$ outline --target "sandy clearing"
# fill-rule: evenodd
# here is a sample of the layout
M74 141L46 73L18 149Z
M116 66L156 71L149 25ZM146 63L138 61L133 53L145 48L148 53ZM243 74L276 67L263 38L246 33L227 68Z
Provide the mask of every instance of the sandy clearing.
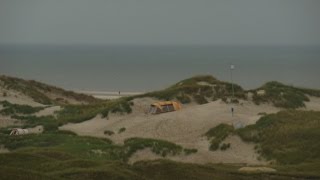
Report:
M266 167L243 167L238 170L239 172L252 173L257 173L261 172L268 173L276 172L276 170L272 168Z

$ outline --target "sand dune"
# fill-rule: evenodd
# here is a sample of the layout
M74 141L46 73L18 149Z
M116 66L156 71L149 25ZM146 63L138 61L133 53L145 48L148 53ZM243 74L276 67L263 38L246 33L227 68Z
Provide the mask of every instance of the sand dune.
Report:
M259 113L263 112L268 113L274 113L281 110L270 105L263 105L257 106L250 102L246 101L242 101L239 105L235 105L235 115L232 117L230 110L232 106L221 101L217 101L202 105L191 105L185 106L182 110L174 112L157 115L149 115L145 114L145 109L153 102L158 100L147 98L134 100L134 104L133 113L128 115L111 115L108 120L98 116L91 120L76 124L68 124L60 127L60 129L73 131L80 135L84 135L100 137L107 137L111 139L116 143L122 144L125 139L133 137L139 137L161 139L167 140L178 144L188 148L194 148L198 149L198 153L188 156L169 157L172 159L185 162L207 163L212 162L242 163L257 164L266 163L257 160L257 154L255 154L253 144L249 144L242 142L240 138L233 136L226 139L225 141L231 143L231 148L226 151L209 151L209 142L203 135L211 128L223 123L231 124L236 123L242 123L243 125L254 124L260 117ZM155 158L155 156L145 152L145 151L135 154L131 160L132 163L137 160ZM116 133L111 136L104 135L104 130L110 130ZM118 130L123 127L127 128L125 132L118 134Z

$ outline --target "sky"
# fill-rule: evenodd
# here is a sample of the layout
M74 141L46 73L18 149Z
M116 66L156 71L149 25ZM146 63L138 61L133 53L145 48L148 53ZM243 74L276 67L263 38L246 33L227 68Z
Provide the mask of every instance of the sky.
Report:
M274 45L320 45L320 0L314 0L184 0L64 0L0 0L0 45L111 45L189 45L207 44L214 45Z

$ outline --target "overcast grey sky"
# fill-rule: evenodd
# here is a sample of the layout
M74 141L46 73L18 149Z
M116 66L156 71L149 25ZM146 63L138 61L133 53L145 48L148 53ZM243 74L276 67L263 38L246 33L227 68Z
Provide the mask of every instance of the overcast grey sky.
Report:
M199 0L0 0L0 44L89 44L93 45L106 44L186 44L241 45L320 45L320 0Z

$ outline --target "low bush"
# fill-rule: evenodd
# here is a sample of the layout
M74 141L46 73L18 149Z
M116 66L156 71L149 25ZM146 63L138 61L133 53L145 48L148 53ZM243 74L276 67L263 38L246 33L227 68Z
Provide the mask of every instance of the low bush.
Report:
M111 136L115 133L114 132L109 130L105 130L104 133L106 135Z
M184 94L180 95L176 97L178 101L182 103L183 104L187 104L191 102L191 98L187 95Z
M118 130L118 134L122 133L126 131L126 128L123 127Z
M193 97L196 103L200 104L204 104L208 103L208 102L204 96L200 95L194 95Z
M198 150L196 149L185 149L183 150L186 156L187 155L193 154L198 152Z
M224 151L230 148L231 147L230 143L225 144L227 143L223 143L220 148L220 150Z
M130 157L131 155L139 150L145 149L146 148L150 148L152 152L153 152L164 157L168 155L177 155L181 153L183 149L182 147L173 143L167 141L161 140L152 139L144 138L131 138L124 141L124 145L126 149L127 155L127 157Z
M215 127L210 129L205 135L210 141L210 150L214 151L219 149L220 145L220 144L229 134L234 132L234 130L233 126L225 124L221 124Z

